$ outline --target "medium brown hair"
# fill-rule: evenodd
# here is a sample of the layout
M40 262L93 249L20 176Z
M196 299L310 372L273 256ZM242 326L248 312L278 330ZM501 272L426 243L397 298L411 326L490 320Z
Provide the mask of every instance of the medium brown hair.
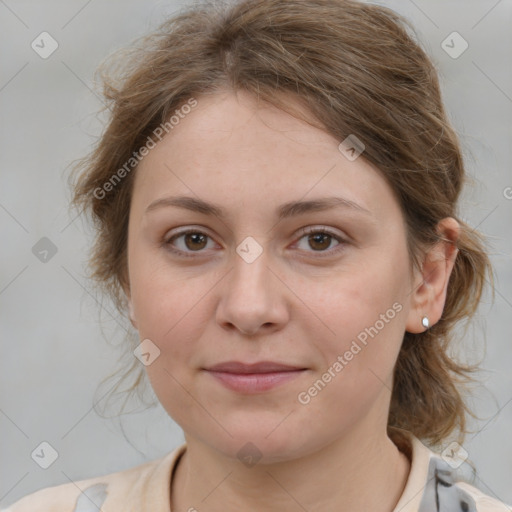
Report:
M111 296L122 313L127 307L123 290L129 287L127 276L127 230L135 167L111 187L104 185L180 107L192 98L227 88L246 91L289 112L294 108L282 98L292 98L306 106L311 118L341 142L349 135L355 135L365 144L364 158L376 165L393 189L406 221L411 264L418 267L423 250L440 239L435 227L442 218L453 217L461 224L461 235L456 244L459 250L450 280L442 319L425 332L419 334L405 333L395 370L388 426L402 428L433 444L441 442L453 432L465 433L467 407L461 395L461 385L469 380L471 367L456 362L448 353L456 323L475 314L487 276L493 273L480 235L457 217L457 205L465 175L460 145L443 108L436 69L416 41L408 22L388 8L347 0L245 0L228 3L198 3L165 22L154 32L106 63L102 74L103 94L111 111L108 125L92 153L80 162L73 203L90 213L98 231L90 262L92 275Z

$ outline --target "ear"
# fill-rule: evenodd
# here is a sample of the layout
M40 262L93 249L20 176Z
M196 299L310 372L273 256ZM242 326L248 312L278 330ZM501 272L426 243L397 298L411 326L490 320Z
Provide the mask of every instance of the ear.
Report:
M458 251L456 245L460 232L460 225L455 219L448 217L441 220L437 226L437 231L441 239L425 254L421 271L415 271L414 288L410 294L411 302L406 324L406 331L412 333L419 333L427 330L422 324L422 318L426 315L431 326L438 322L442 315L445 303L449 279L455 262Z

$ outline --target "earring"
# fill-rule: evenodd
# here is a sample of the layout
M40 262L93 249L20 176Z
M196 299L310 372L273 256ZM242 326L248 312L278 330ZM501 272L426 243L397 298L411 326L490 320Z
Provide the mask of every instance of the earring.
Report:
M421 322L423 326L426 329L428 329L430 325L429 322L429 320L427 316L423 316Z

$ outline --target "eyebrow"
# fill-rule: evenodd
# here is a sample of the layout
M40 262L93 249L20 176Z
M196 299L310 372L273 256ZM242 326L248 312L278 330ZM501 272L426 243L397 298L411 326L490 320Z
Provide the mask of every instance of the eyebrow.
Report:
M350 200L340 197L333 196L319 199L303 201L294 201L288 202L280 206L277 210L277 216L279 220L308 213L319 212L335 208L343 208L369 215L373 215L370 211L358 204ZM227 213L221 206L206 202L197 198L186 196L173 196L159 199L151 203L146 209L146 213L162 207L179 207L202 214L216 216L221 219L227 218Z

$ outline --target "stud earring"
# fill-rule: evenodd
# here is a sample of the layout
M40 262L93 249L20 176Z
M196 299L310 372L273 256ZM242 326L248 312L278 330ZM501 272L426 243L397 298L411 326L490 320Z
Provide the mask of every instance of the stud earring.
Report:
M429 320L427 316L423 316L421 322L424 328L427 329L428 329L430 325Z

